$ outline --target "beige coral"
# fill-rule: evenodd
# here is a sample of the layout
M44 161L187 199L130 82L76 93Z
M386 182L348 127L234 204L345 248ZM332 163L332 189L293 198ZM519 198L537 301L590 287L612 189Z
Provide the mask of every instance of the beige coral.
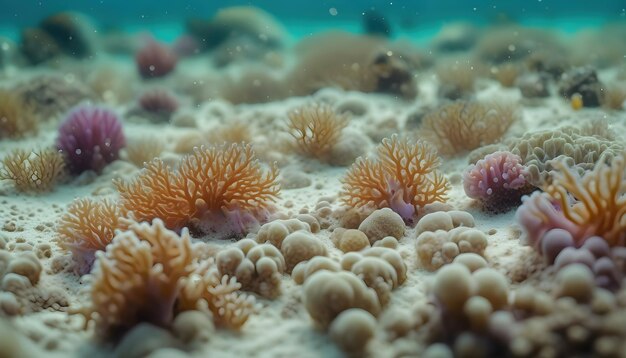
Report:
M486 248L488 244L487 236L483 232L473 228L474 225L472 216L465 218L458 212L449 213L443 212L437 212L426 215L421 219L416 232L417 236L416 247L417 256L422 267L430 271L434 271L446 264L450 263L458 256L465 253L474 253L484 257ZM453 220L453 217L460 217L464 221Z
M304 282L304 301L305 307L313 319L322 327L327 328L336 317L344 311L353 308L361 308L376 317L380 312L381 307L375 291L367 287L364 282L353 273L344 271L336 272L322 270L315 273Z
M22 192L42 192L51 191L63 175L65 167L63 157L58 151L51 149L47 149L28 151L21 149L15 149L3 158L1 162L0 175L0 180L8 180L12 181L16 189Z
M180 236L166 228L162 220L156 219L151 223L132 223L127 230L118 234L107 248L105 253L99 254L91 277L90 290L91 303L80 312L89 320L94 320L98 335L104 339L117 339L124 333L141 322L147 322L160 326L169 326L177 313L187 310L204 309L213 314L214 322L237 328L246 321L254 304L251 300L236 293L240 286L233 278L218 276L211 260L198 264L194 259L190 237L187 229L183 229Z
M0 89L0 138L19 138L30 132L35 132L37 128L37 121L31 108L24 103L19 96L6 90Z
M282 274L285 272L286 267L285 260L279 250L274 246L268 243L258 244L253 239L244 239L237 242L235 246L229 247L219 252L216 257L216 264L218 271L221 275L226 275L237 278L237 280L241 285L243 290L249 290L257 293L264 297L273 298L279 295L281 291Z
M339 140L342 131L348 124L348 115L336 113L330 106L323 104L312 104L297 108L288 113L288 120L289 133L294 137L297 148L304 155L315 158L321 161L327 162L331 160L330 156L333 148Z
M355 274L364 281L366 285L376 291L380 303L383 307L388 303L391 297L391 291L403 283L406 279L407 266L396 250L379 247L364 250L360 253L352 252L347 254L342 258L341 265L344 270L350 271Z
M445 105L426 115L423 119L419 132L422 137L436 145L440 153L447 155L455 155L470 151L480 147L500 141L509 128L518 118L518 110L516 106L510 103L502 102L485 103L473 101L458 101Z

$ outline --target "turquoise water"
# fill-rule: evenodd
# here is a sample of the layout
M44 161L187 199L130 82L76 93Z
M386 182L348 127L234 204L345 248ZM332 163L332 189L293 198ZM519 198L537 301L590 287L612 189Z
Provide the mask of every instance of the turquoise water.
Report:
M51 14L64 11L73 11L89 16L101 30L122 28L128 31L149 31L162 40L172 40L184 31L184 20L193 17L208 18L221 8L231 6L254 6L264 9L273 15L287 27L291 35L298 37L329 28L359 32L363 10L375 10L386 17L394 27L396 36L417 34L419 38L431 35L449 21L468 21L480 25L490 24L504 17L524 25L555 28L570 33L587 27L615 21L626 21L626 4L622 1L603 0L590 2L586 1L552 1L548 0L480 1L447 0L439 1L262 1L202 1L157 2L141 0L132 2L117 0L85 1L74 0L70 1L55 0L39 1L1 0L0 5L0 35L17 40L23 27L36 25L41 19ZM411 23L411 30L398 28L401 23Z

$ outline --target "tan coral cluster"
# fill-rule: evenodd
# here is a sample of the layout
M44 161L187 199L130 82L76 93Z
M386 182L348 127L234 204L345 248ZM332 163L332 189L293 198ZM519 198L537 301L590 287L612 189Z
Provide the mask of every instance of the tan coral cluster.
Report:
M459 255L465 253L473 253L479 255L484 258L485 254L485 250L488 244L487 236L481 231L474 228L474 219L469 213L461 211L453 211L449 212L437 212L425 215L419 222L416 228L416 248L417 256L422 267L430 271L434 271L445 265L450 263Z
M183 229L180 236L166 228L161 220L157 219L151 223L132 223L127 230L118 234L107 248L105 253L100 253L90 279L90 291L91 303L80 312L88 319L95 322L96 330L102 339L117 339L122 334L141 322L148 322L158 326L169 326L177 314L187 310L206 310L217 324L238 328L244 323L255 308L253 300L237 294L240 285L232 278L218 275L212 261L199 262L194 258L190 237L187 230Z
M281 252L274 246L268 243L260 244L251 239L244 239L239 241L233 246L231 246L219 252L216 257L216 264L219 274L235 277L245 291L252 291L264 297L271 298L275 298L280 294L281 290L282 275L285 271L286 267L285 260Z
M310 225L298 219L289 219L287 220L276 220L262 226L255 239L257 242L262 243L268 242L280 250L284 258L286 266L286 272L290 273L297 264L317 256L327 256L327 251L326 246L316 237L312 234Z
M55 288L46 287L39 284L44 273L44 267L40 259L31 245L24 243L19 243L14 242L6 244L3 238L0 238L0 316L10 317L43 310L50 308L59 311L68 306L66 294Z
M293 269L292 276L295 282L303 285L305 307L315 322L329 331L329 335L345 352L362 353L368 342L374 335L376 318L391 299L391 291L404 283L407 277L407 267L399 252L389 247L372 247L356 252L350 252L344 255L340 262L327 257L319 256L300 263ZM352 339L361 339L357 345Z

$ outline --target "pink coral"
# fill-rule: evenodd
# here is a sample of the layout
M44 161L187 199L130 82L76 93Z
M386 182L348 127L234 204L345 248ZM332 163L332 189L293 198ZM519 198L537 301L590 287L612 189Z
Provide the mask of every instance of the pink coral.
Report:
M492 211L502 211L507 209L514 205L519 203L521 196L527 192L530 187L527 182L528 169L520 163L522 162L521 157L506 151L499 151L488 155L466 170L463 178L464 190L468 197L478 200L484 204L486 208Z

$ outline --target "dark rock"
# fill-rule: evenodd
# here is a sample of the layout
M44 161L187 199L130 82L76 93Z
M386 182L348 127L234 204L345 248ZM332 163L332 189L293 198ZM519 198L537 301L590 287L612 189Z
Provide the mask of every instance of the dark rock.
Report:
M388 93L401 95L402 97L410 99L415 98L417 94L417 87L408 63L398 56L386 53L381 53L375 57L372 66L373 72L377 77L377 83L376 92Z
M44 31L38 28L27 28L22 31L21 40L21 51L28 61L34 65L39 64L59 56L62 52L54 38Z
M601 105L604 95L604 86L599 80L596 72L593 68L587 67L582 67L580 68L575 68L567 72L562 76L559 90L559 94L569 100L572 96L577 93L581 95L584 107L597 107Z
M93 50L89 40L89 36L87 33L87 26L85 20L80 19L79 15L70 13L59 13L48 17L41 21L39 28L46 32L56 43L63 53L69 56L77 58L84 58L92 54Z

